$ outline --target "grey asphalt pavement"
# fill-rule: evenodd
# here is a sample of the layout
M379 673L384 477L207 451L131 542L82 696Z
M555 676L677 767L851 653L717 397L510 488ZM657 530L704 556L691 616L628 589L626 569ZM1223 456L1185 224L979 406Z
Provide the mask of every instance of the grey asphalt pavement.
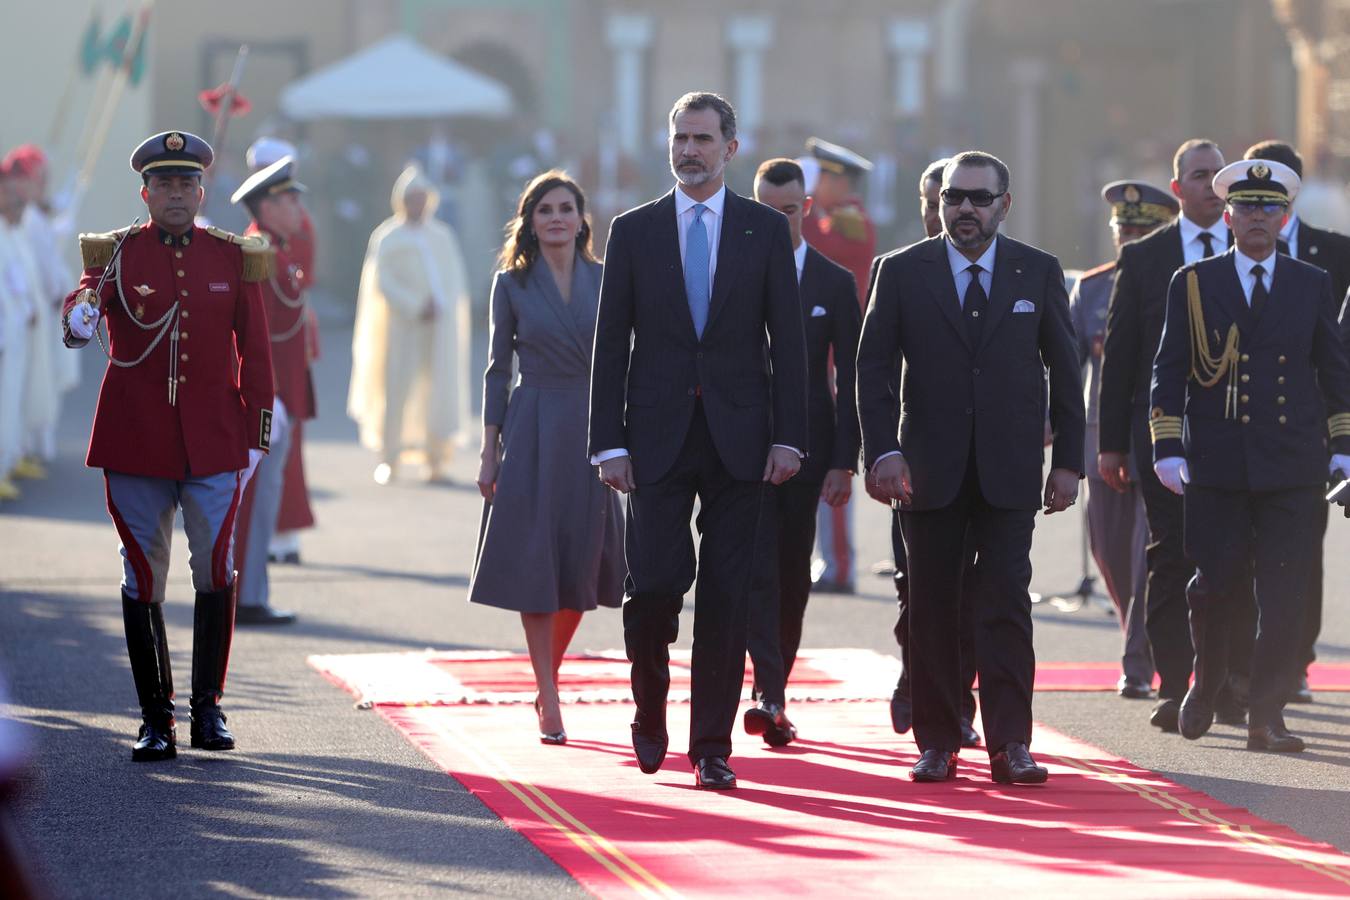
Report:
M96 346L84 350L85 381L68 403L61 430L61 455L46 481L25 484L24 499L0 508L0 669L11 690L10 715L29 726L33 755L17 801L20 830L55 897L582 896L581 887L372 714L352 709L352 699L320 678L304 661L309 654L436 649L525 649L517 617L464 602L480 509L475 488L476 439L455 460L451 486L432 487L410 480L381 489L370 479L375 460L355 443L355 428L344 416L349 333L335 325L326 328L318 375L321 417L308 430L307 462L319 526L304 536L302 567L273 567L274 602L301 615L294 627L237 632L225 706L240 749L223 755L184 751L175 763L131 764L128 746L138 718L120 623L118 543L105 511L101 475L81 464L101 363ZM1293 758L1248 753L1238 730L1220 727L1199 743L1158 735L1146 722L1149 704L1104 694L1036 694L1038 721L1350 852L1350 694L1321 694L1313 706L1288 708L1290 726L1311 741L1310 751ZM865 647L890 654L894 599L889 581L866 570L888 554L888 512L865 499L856 509L859 594L812 597L804 645ZM1109 662L1118 656L1118 625L1097 606L1070 613L1042 604L1036 611L1036 645L1040 660ZM1319 651L1324 659L1349 663L1350 522L1336 516L1328 541L1326 619ZM1078 515L1072 512L1038 520L1033 589L1047 594L1072 589L1080 579ZM176 537L166 616L181 704L186 705L191 639L191 591L181 531ZM620 617L603 610L585 617L574 649L621 647ZM533 715L523 707L517 723L522 741L534 741ZM687 645L690 627L687 613L680 644Z

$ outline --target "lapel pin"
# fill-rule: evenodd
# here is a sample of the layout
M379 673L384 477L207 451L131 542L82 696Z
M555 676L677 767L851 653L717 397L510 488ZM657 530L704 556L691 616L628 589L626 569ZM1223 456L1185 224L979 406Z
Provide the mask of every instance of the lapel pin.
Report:
M749 235L753 234L753 230L751 229L746 229L744 233L744 234Z
M141 297L145 297L155 292L156 290L145 284L141 285L138 285L133 288Z
M1022 270L1019 268L1015 268L1015 274L1022 274Z
M1308 251L1310 255L1315 255L1318 253L1318 249L1316 245L1308 247Z

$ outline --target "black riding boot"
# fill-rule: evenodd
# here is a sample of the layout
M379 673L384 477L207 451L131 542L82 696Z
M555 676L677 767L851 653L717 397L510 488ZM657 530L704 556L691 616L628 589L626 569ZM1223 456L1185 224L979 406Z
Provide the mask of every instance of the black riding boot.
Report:
M235 747L234 737L225 726L226 719L219 706L224 686L234 626L236 601L234 584L217 591L197 593L194 609L194 635L192 669L191 722L191 747L209 750L229 750Z
M132 754L133 761L157 761L176 757L176 734L174 716L174 693L169 656L161 606L129 597L123 592L122 599L124 625L129 657L143 720Z

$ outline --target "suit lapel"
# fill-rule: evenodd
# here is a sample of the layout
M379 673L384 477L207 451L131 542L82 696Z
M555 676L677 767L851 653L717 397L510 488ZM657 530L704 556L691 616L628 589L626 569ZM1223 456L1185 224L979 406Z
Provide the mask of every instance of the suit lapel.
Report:
M676 318L690 333L694 333L694 324L689 308L682 267L674 194L673 190L651 207L652 223L649 259L653 260L653 270L669 290L669 304Z
M581 335L574 316L563 300L546 261L537 259L530 277L535 283L536 291L559 320L562 330L579 350L583 349ZM578 298L578 282L579 268L586 264L578 257L574 262L571 289L574 303Z
M926 258L928 264L926 280L930 295L966 347L971 349L968 333L962 318L960 300L956 293L955 282L950 266L946 249L946 238L936 237L929 240L931 249Z
M748 233L743 229L746 218L743 214L745 201L728 188L725 193L723 216L718 244L717 261L707 323L705 327L705 335L726 303L738 271L733 262L738 258Z
M981 334L981 348L989 343L1000 321L1014 303L1014 285L1019 282L1021 273L1020 252L1009 238L1000 237L996 247L987 315Z

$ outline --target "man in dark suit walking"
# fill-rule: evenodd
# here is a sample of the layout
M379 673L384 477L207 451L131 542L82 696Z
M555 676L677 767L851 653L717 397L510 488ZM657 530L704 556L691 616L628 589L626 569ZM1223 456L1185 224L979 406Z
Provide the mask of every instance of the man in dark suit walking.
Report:
M1339 307L1350 288L1350 236L1332 230L1317 228L1301 220L1291 205L1289 216L1278 234L1284 247L1279 251L1325 270L1331 278L1333 298ZM1288 701L1309 704L1313 700L1307 678L1307 667L1316 659L1315 646L1321 628L1323 599L1323 540L1317 543L1318 553L1312 576L1299 659L1302 674ZM1303 175L1302 157L1293 146L1285 142L1270 140L1250 146L1244 154L1244 159L1260 159L1277 161L1287 166L1301 179ZM1322 529L1325 536L1327 507L1319 506L1323 516Z
M977 552L976 646L982 714L993 779L1000 783L1042 783L1048 774L1029 754L1034 659L1030 596L1030 545L1037 507L1059 512L1075 502L1081 473L1085 422L1080 373L1061 266L1052 255L997 234L1010 206L1008 167L990 154L970 150L953 157L944 171L942 192L944 237L926 240L883 260L864 323L858 357L858 400L867 466L884 494L899 501L910 574L910 615L914 732L922 755L910 774L915 781L940 781L954 776L961 741L959 607L951 601L951 589L960 579L968 530ZM1046 368L1049 372L1049 410L1054 436L1052 470L1041 493ZM899 435L894 426L894 370L903 361Z
M591 383L589 452L603 482L628 495L625 547L629 573L623 623L637 711L631 734L639 765L647 773L658 771L668 747L665 707L669 684L669 644L676 640L684 593L697 581L692 667L690 758L700 788L725 789L737 785L727 761L744 673L748 600L758 530L764 527L769 488L796 475L808 440L804 333L788 226L782 214L726 190L723 171L737 151L735 110L717 94L699 92L681 96L670 113L670 165L678 184L671 194L617 217L611 225L597 318ZM689 522L696 498L700 504L698 569Z
M855 404L855 361L861 317L854 277L848 270L831 261L802 238L802 220L811 207L801 166L789 158L767 160L757 170L754 191L758 201L784 214L789 224L805 328L807 354L809 439L801 472L774 490L775 512L763 537L766 551L759 564L750 613L749 648L759 703L743 715L746 732L761 735L770 746L784 746L795 737L795 729L785 714L786 686L800 645L804 616L811 589L811 558L816 529L816 511L820 500L836 509L849 500L861 440ZM834 359L834 386L830 378L831 351Z
M1149 717L1152 724L1165 732L1176 733L1181 701L1187 691L1193 662L1186 588L1196 568L1183 549L1181 500L1163 486L1147 463L1151 450L1148 416L1152 363L1162 332L1168 283L1177 269L1226 250L1230 234L1222 218L1223 204L1212 189L1212 180L1225 161L1215 142L1196 138L1183 143L1174 155L1172 190L1182 209L1177 219L1144 238L1123 245L1118 256L1100 368L1098 470L1108 486L1123 493L1130 486L1130 453L1134 453L1150 533L1147 551L1146 628L1159 678L1158 702ZM1245 610L1247 625L1235 625L1231 633L1236 643L1231 656L1236 660L1249 656L1254 624L1254 601L1233 599L1233 607ZM1243 710L1221 695L1224 721L1240 724ZM1245 666L1239 663L1233 669L1245 674Z

